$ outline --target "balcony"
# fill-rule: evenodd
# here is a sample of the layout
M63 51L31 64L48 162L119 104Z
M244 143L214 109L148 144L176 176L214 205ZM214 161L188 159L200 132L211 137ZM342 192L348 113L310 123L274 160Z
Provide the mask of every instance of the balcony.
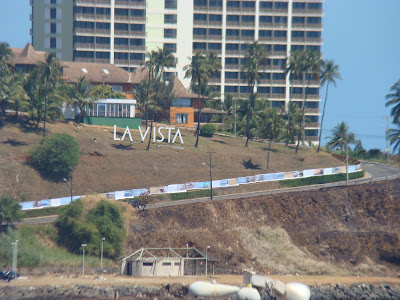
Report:
M197 7L195 6L193 10L194 10L194 13L214 13L218 12L222 14L223 8L221 7L211 7L207 6L201 7L197 6Z
M225 84L237 84L239 83L239 79L235 78L237 79L233 78L225 78Z
M74 49L77 50L93 50L93 52L95 48L95 44L87 44L79 43L75 43L74 45Z
M118 36L125 37L145 37L146 33L143 31L144 32L138 31L129 31L115 30L114 35L120 37Z
M319 139L319 137L317 136L305 136L305 141L317 142Z
M295 16L311 16L322 17L323 15L323 10L321 9L307 9L309 10L303 9L293 9L292 11L292 15Z
M115 8L146 8L146 2L136 1L117 1L119 2L115 2Z
M306 107L305 112L306 116L307 114L309 115L313 115L317 114L318 116L320 113L320 109L307 109Z
M318 122L306 122L305 125L305 129L311 129L311 128L313 129L318 128L319 130L320 126L320 123Z
M226 64L225 67L226 70L239 70L240 68L240 66L238 65L234 65Z
M221 83L221 79L219 78L209 78L208 83L211 84L219 84Z
M318 30L322 31L323 29L323 25L321 24L292 24L292 29L303 29L301 30L311 29Z
M115 17L115 21L120 21L128 23L146 23L146 17L138 16L126 16L116 15Z
M80 6L93 6L100 7L98 6L106 7L110 7L111 5L111 0L75 0L75 5Z
M128 51L130 52L135 51L144 52L145 50L145 46L141 46L127 45L114 45L114 49L117 50L124 51Z
M306 43L310 44L314 44L321 45L322 43L322 38L293 38L292 36L292 42Z

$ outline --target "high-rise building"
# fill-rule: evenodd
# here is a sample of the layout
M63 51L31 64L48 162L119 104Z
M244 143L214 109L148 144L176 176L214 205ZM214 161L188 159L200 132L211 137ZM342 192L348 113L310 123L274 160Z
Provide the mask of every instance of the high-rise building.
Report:
M286 105L290 98L301 105L308 80L304 78L296 78L291 84L289 77L284 70L291 51L311 49L320 53L322 42L323 0L272 0L268 1L254 0L58 0L31 0L32 10L32 43L35 49L50 52L55 52L61 60L68 61L111 63L130 71L143 65L146 52L165 47L171 50L176 56L176 68L167 70L166 75L177 75L187 88L191 81L185 77L184 66L190 63L190 58L196 51L215 52L221 59L222 69L218 77L210 79L210 85L223 96L228 93L244 98L249 91L246 82L240 72L247 46L256 40L266 48L268 56L257 90L260 95L270 100L273 107L281 107ZM305 133L308 140L317 141L319 127L320 104L319 84L316 78L311 78L305 110L308 120Z

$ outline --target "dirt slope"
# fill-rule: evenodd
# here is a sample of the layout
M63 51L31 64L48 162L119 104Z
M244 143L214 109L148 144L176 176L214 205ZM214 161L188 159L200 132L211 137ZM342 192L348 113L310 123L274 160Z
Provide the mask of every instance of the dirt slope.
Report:
M204 250L207 245L211 246L210 254L220 260L219 272L239 272L244 268L252 268L260 272L282 273L347 274L365 274L384 275L398 271L400 262L399 218L400 202L400 183L396 181L355 186L324 189L317 191L301 192L198 204L151 210L139 212L137 221L132 227L132 237L128 245L131 250L143 247L185 247L185 243Z

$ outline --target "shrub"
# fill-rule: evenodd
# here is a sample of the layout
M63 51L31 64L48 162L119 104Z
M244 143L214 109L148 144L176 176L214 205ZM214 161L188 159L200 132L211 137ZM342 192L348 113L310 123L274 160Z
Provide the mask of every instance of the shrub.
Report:
M212 137L216 130L215 126L212 124L204 124L200 129L200 135L206 137Z
M0 199L0 225L4 222L7 226L11 224L16 221L20 221L21 219L21 207L17 201L7 196L2 196Z
M341 174L325 175L319 176L315 176L303 178L294 179L286 180L279 181L280 186L287 186L292 187L310 185L319 184L323 184L332 182L345 181L346 179L346 173L339 173ZM349 173L349 179L355 179L364 177L365 172L362 170L357 172L351 173Z
M60 181L64 178L68 177L79 162L79 146L72 136L65 134L54 134L53 136L44 138L42 139L41 144L30 153L32 165L40 172L43 177L53 181Z
M117 206L104 200L100 201L95 208L91 209L85 214L82 200L76 200L67 207L62 213L56 221L56 225L58 232L58 243L66 248L70 251L76 253L80 253L82 244L87 244L86 250L89 255L99 255L101 251L102 238L104 237L103 248L103 253L105 257L116 258L121 254L126 233L123 224L123 220L120 211Z

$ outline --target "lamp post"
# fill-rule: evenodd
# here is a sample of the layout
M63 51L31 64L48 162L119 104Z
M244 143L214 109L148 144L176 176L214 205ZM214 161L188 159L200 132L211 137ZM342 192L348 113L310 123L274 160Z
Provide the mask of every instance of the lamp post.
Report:
M103 244L105 239L103 236L101 244L101 271L103 271Z
M210 157L210 199L213 200L213 194L212 179L212 154L216 152L206 152L209 153Z
M187 249L186 253L186 257L188 257L188 244L186 242L186 251Z
M73 171L71 171L70 180L69 182L66 178L63 178L63 179L70 187L70 192L71 202L73 202Z
M206 249L206 258L205 271L205 275L207 278L208 264L208 249L210 249L210 246L207 246Z
M86 244L82 244L81 246L83 250L82 265L82 273L84 277L84 270L85 270L84 268L85 264L84 266L85 251L85 247L88 245Z
M18 242L19 240L14 241L16 242L11 243L13 247L13 254L12 269L14 280L16 277L17 269L17 265L18 247Z

